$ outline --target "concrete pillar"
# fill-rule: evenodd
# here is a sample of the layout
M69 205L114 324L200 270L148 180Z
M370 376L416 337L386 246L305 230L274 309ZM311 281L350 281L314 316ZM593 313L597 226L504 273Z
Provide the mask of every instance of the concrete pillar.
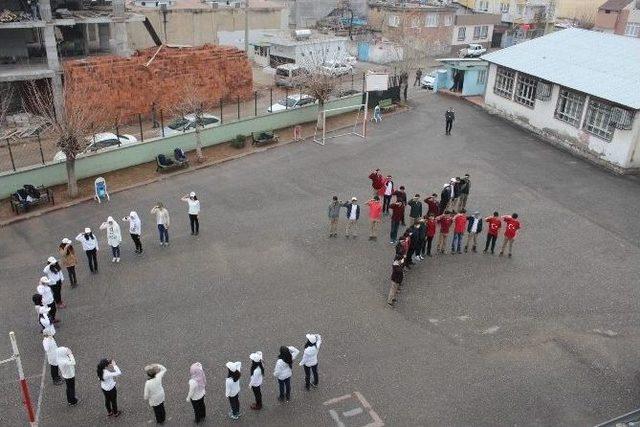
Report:
M99 46L99 50L104 52L110 50L110 24L97 24L98 32Z
M132 53L129 47L127 28L125 20L125 4L124 0L112 0L113 14L113 23L111 26L111 45L113 54L126 57L131 56Z
M51 90L52 90L55 113L59 117L64 113L64 98L60 63L58 55L51 9L50 0L39 0L39 6L41 18L46 24L42 31L47 59L47 67L55 73L51 80Z
M56 117L60 117L64 112L64 96L62 78L61 74L55 74L51 80L51 86L53 97L54 108Z

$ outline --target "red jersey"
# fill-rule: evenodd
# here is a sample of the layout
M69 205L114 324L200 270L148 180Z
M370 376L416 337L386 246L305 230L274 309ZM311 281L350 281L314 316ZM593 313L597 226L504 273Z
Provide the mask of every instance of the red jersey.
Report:
M427 220L426 223L426 233L427 237L434 237L436 233L436 226L437 224L435 220Z
M517 230L520 229L520 222L516 219L509 217L504 217L504 220L506 224L506 229L504 234L506 238L511 239L515 238L517 234Z
M491 217L487 219L486 220L489 226L488 227L488 235L497 236L500 228L501 228L501 220L497 217Z
M454 232L457 233L463 233L466 231L467 223L467 219L465 215L461 214L456 214L454 217Z
M392 221L399 222L401 222L404 217L404 211L405 209L403 204L402 203L394 202L389 205L389 207L392 211L392 215L391 217Z
M440 226L441 233L448 234L453 221L454 220L450 217L442 217L437 220L437 221L440 225Z
M369 207L369 218L372 220L380 220L382 216L382 204L378 201L372 200L368 202L367 203Z
M384 186L384 179L381 175L374 172L369 175L369 179L371 179L372 183L372 187L377 190Z

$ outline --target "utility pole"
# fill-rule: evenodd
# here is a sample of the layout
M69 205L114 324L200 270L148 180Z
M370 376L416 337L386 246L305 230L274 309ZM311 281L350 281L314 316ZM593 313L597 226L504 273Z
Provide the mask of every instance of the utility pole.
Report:
M249 16L250 0L245 0L245 28L244 41L245 51L248 58L249 56Z

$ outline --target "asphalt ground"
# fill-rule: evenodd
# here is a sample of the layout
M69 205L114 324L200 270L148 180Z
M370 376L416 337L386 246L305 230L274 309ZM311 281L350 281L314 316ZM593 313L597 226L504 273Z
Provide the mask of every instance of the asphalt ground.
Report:
M531 135L462 101L426 94L413 100L414 109L371 126L368 142L353 136L330 140L324 148L307 140L118 194L107 204L86 203L0 229L0 359L10 355L8 331L16 331L33 396L42 395L41 426L147 425L153 414L142 398L145 364L156 362L166 365L167 425L191 425L192 407L185 401L190 363L202 362L208 377L207 425L325 426L361 427L377 421L389 426L578 426L591 425L637 407L640 394L637 380L639 240L637 178L615 176L543 143ZM375 166L394 176L395 183L422 195L438 190L452 176L471 173L472 185L468 207L483 212L519 213L523 224L511 259L479 254L434 256L408 272L403 292L394 310L385 305L393 250L386 240L390 222L385 218L378 242L366 241L366 208L361 219L359 239L327 239L326 208L332 194L364 201L370 194L368 171ZM60 237L73 237L87 226L96 229L107 216L122 217L134 208L142 215L144 256L136 257L123 225L122 263L113 266L105 237L101 232L100 273L91 277L82 253L78 270L79 288L62 290L69 308L60 311L57 344L70 347L76 355L78 407L66 406L63 387L53 387L47 373L40 391L44 353L30 298L47 257L54 254ZM283 405L276 401L277 384L271 374L279 345L303 346L305 332L321 332L324 341L320 351L320 388L305 392L301 367L294 368L292 402ZM0 365L0 425L25 425L14 364ZM95 368L97 360L104 356L115 358L124 374L117 380L121 418L107 420ZM241 421L228 421L224 391L225 361L242 360ZM247 408L253 397L248 387L249 354L257 349L264 351L267 374L263 389L265 408L258 414ZM150 208L162 200L172 213L171 246L160 248ZM195 190L203 204L200 236L189 236L186 208L178 197ZM443 113L450 104L457 109L452 136L444 136Z

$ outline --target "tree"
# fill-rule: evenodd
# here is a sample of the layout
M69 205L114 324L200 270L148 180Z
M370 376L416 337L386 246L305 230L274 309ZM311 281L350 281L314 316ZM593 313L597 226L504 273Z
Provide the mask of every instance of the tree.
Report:
M54 106L54 96L50 84L38 85L33 82L28 85L25 109L32 109L35 115L40 115L49 125L47 132L56 141L56 145L66 156L65 163L66 167L68 192L69 197L74 198L78 196L78 188L75 167L76 158L91 142L91 135L101 131L106 125L106 115L99 103L95 103L91 108L86 108L86 100L99 95L93 93L89 93L80 86L76 86L72 88L67 85L63 87L64 110L57 116Z
M5 121L11 104L13 100L13 96L14 92L12 87L8 84L0 84L0 138L4 134L3 130L6 124Z

